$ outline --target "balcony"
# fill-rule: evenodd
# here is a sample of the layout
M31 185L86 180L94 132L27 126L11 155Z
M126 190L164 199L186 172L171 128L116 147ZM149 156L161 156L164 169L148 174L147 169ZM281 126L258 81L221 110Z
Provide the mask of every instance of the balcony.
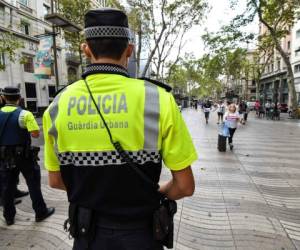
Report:
M67 54L66 52L66 63L69 65L74 66L76 67L80 65L80 60L79 56L74 53L72 53L68 52Z

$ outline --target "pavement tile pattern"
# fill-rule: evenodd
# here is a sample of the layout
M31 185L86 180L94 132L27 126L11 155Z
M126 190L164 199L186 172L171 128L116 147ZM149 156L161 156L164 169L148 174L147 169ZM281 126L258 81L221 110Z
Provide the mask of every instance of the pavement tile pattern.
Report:
M236 133L234 140L235 147L233 152L219 153L216 148L217 135L216 113L212 113L209 124L205 125L203 112L187 109L182 113L188 125L199 154L199 159L193 166L197 186L194 196L178 201L178 212L175 219L175 250L190 250L244 249L279 250L300 249L300 123L287 121L269 121L255 118L252 113L247 126L240 126ZM64 231L62 225L67 213L66 193L52 189L47 186L47 173L42 171L42 190L48 205L56 207L57 213L42 223L35 223L30 200L27 196L17 208L16 224L7 228L1 216L0 222L0 249L16 250L23 249L43 249L68 250L72 248L72 242ZM163 171L162 182L170 177L168 171ZM21 179L20 189L27 190L26 186Z

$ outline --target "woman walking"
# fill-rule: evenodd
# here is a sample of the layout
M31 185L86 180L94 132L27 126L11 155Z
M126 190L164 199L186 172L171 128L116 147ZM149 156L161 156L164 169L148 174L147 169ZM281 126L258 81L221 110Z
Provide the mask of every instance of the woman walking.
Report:
M236 106L235 104L231 104L230 106L229 104L228 110L225 114L224 118L224 122L226 122L227 127L228 125L230 135L228 139L229 141L230 150L233 150L233 137L237 127L238 122L240 121L240 117L238 112L237 111Z

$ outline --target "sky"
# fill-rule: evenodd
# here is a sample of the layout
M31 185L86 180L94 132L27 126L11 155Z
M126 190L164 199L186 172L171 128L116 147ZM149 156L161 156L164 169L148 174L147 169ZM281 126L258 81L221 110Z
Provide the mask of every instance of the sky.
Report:
M229 4L229 0L208 0L209 6L210 4L211 9L203 23L199 26L194 27L188 32L187 37L188 41L183 52L192 53L195 55L196 59L205 53L205 48L201 37L205 32L206 28L210 32L215 32L219 30L221 26L229 23L232 18L238 14L240 14L244 11L246 4L246 0L240 0L234 11L231 9ZM246 29L252 32L258 32L258 22L255 22Z

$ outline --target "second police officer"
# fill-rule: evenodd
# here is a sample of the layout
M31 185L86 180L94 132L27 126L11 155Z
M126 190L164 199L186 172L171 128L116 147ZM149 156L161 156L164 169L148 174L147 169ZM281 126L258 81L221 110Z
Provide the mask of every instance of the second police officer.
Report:
M40 169L35 161L31 145L31 137L39 138L39 127L32 113L28 111L24 110L19 107L19 103L21 98L19 89L14 87L7 87L2 91L6 105L0 110L0 163L3 211L3 215L6 221L7 225L12 225L14 222L16 211L14 202L19 173L21 172L25 179L29 190L30 197L32 201L32 205L36 215L36 222L40 222L53 214L55 210L54 208L47 208L41 192L41 180Z
M130 42L130 34L127 15L120 10L103 8L88 11L85 17L85 34L86 42L82 46L82 50L91 61L83 75L83 79L71 84L59 93L44 114L43 121L45 140L45 166L49 173L49 183L51 187L66 190L70 204L69 221L83 226L78 234L73 227L69 231L75 235L74 249L120 250L163 249L162 244L154 237L152 227L154 214L160 203L159 195L148 188L147 178L157 185L159 181L163 163L171 171L172 177L167 183L160 185L159 192L174 201L193 194L195 186L193 174L190 166L198 157L191 138L173 97L166 89L148 81L129 78L127 70L128 61L133 51L133 46ZM123 151L135 163L136 169L121 156ZM91 224L95 224L91 233ZM141 175L148 176L143 179Z

